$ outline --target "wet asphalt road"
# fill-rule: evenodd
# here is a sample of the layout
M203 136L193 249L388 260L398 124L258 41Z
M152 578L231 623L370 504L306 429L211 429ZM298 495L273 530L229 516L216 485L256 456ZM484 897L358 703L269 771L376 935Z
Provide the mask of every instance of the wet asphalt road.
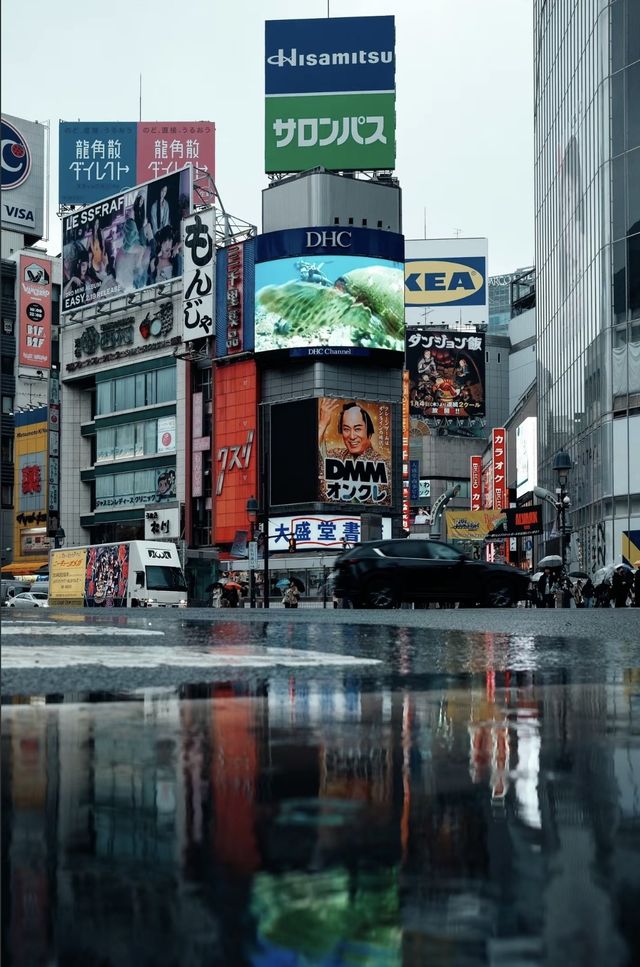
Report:
M300 608L296 611L16 612L2 615L2 951L4 964L197 965L431 965L634 964L640 957L640 611L407 610L379 613Z

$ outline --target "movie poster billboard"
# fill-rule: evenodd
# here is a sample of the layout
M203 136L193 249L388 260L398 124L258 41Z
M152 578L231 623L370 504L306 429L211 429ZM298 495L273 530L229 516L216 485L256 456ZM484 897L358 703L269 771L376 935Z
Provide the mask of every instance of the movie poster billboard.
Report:
M61 311L65 313L167 282L182 276L183 260L181 237L181 221L191 211L191 167L121 193L89 207L71 213L63 217L63 290Z
M421 419L434 416L449 418L483 417L485 413L485 356L484 335L473 332L442 331L428 327L415 327L407 330L406 347L406 363L410 376L410 414L412 418Z
M394 169L395 165L395 24L393 16L376 16L266 21L265 29L265 172L303 171L321 165L330 170Z
M59 125L59 203L66 205L89 205L142 183L172 174L188 165L194 166L193 203L199 205L215 201L212 182L215 166L215 123L208 121L156 122L95 121L70 122L61 121Z
M45 131L47 135L46 142L48 146L48 129L45 125L2 113L1 124L1 218L2 228L40 238L44 236L47 222L45 208L45 181L48 177L48 159L45 150Z
M318 445L319 499L329 503L353 503L374 506L390 506L392 502L392 432L391 427L392 403L338 398L319 398L318 403Z
M51 364L52 287L50 259L21 254L19 258L19 348L18 359L19 365L48 371Z
M121 544L99 545L88 548L85 579L85 606L90 607L126 607L126 599L129 569L129 544Z
M403 352L404 346L403 264L404 245L402 235L359 228L340 229L332 228L293 229L265 234L256 238L255 293L255 352L288 349L291 355L325 356L330 355L366 355L372 348Z

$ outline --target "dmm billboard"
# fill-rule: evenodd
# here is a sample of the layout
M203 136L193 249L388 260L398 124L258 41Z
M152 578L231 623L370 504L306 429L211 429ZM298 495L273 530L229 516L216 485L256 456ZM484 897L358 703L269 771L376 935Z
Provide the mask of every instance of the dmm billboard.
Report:
M426 309L428 324L436 327L444 323L482 324L488 322L487 269L487 240L482 238L470 239L450 239L406 240L404 296L407 326L424 323Z
M3 228L43 238L45 222L44 212L45 190L45 178L48 173L45 169L45 125L4 114L1 120L1 197L2 201L1 222Z
M152 122L97 121L75 122L62 121L59 125L59 203L71 205L88 205L138 184L174 173L187 165L192 165L213 177L215 168L215 124L210 121ZM194 173L194 205L213 201L212 188L206 174Z
M256 239L255 294L255 352L287 349L294 355L322 356L367 354L371 349L404 351L403 265L403 236L394 233L358 228L332 228L293 229L265 234Z
M67 215L63 219L63 282L62 313L67 312L166 282L182 275L181 221L190 211L192 168L188 167L176 173L116 195L96 204Z
M218 366L215 372L213 461L214 484L213 491L213 543L232 543L237 530L248 530L246 504L250 496L257 497L257 401L256 366L254 360L243 360L230 365Z
M441 331L427 327L414 327L407 330L406 364L410 377L410 416L417 419L436 416L454 419L481 416L485 414L485 364L484 335L451 331Z
M18 267L19 279L19 365L48 371L51 363L52 287L51 273L52 267L50 259L21 254Z
M391 404L378 402L348 399L322 398L318 400L318 443L319 499L331 503L353 503L382 506L390 506L392 502L392 484L391 461L392 449Z
M267 21L265 27L265 172L302 171L320 165L333 170L387 169L395 167L395 24L392 16Z

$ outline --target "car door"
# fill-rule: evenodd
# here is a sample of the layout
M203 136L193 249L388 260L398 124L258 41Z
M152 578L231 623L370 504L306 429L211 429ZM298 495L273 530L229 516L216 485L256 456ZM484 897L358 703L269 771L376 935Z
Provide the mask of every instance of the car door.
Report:
M398 547L398 553L402 555L400 559L401 567L402 592L405 599L412 600L417 600L439 596L442 581L441 574L441 562L433 555L431 546L433 542L427 540L407 539L400 542L394 542Z
M425 592L430 599L443 600L462 600L467 597L469 591L464 580L464 555L456 549L447 544L436 541L418 542L426 544L425 551L428 556L428 564L424 567Z

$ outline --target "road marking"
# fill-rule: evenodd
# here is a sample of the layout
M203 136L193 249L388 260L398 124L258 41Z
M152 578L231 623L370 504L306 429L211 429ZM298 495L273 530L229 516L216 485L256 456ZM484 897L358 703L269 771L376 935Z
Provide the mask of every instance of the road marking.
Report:
M132 628L121 628L104 625L65 625L53 623L42 623L30 625L13 623L3 627L2 636L50 636L54 634L66 634L80 636L136 637L149 636L164 636L166 632L153 630Z
M204 668L263 668L279 666L295 667L350 666L369 666L382 664L379 660L338 654L282 648L255 647L251 650L215 649L206 652L194 647L184 646L179 649L151 646L110 647L101 645L93 646L25 646L5 645L2 650L2 665L4 670L29 670L49 668L67 668L75 666L98 666L108 668L142 668L146 669L163 667Z

